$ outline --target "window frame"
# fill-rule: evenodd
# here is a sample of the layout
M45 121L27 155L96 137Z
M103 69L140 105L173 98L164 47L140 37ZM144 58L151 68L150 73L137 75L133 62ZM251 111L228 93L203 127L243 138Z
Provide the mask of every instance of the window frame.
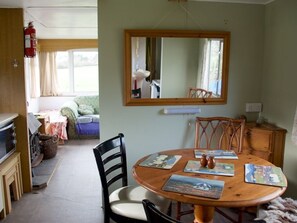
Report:
M64 51L57 51L57 53L62 52L67 52L68 56L68 72L69 88L69 92L67 91L66 93L61 87L61 95L64 96L72 96L83 95L98 94L99 92L99 58L98 59L98 90L96 91L75 91L75 87L74 68L74 53L77 52L85 52L89 51L93 52L97 52L99 57L99 56L98 48L82 48L78 49L71 49Z

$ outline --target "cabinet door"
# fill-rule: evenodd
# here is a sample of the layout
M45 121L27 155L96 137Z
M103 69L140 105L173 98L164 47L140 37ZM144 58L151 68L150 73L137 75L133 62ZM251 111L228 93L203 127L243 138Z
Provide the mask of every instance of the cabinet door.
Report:
M244 147L248 149L250 154L260 157L269 161L272 161L271 157L273 152L272 149L273 133L272 131L259 129L253 128L254 129L249 129L247 133L245 138Z
M23 183L25 192L30 192L32 188L32 183L30 159L29 138L27 119L26 89L24 67L24 28L23 9L19 8L0 8L0 23L1 27L0 32L0 106L0 112L5 113L17 113L19 117L15 120L16 128L17 151L21 152Z

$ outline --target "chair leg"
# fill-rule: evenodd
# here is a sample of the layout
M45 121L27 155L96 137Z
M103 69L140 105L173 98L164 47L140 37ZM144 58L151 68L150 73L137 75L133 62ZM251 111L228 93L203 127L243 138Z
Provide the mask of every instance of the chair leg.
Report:
M238 223L242 223L243 218L243 214L244 208L240 208L239 210L238 217Z
M110 223L110 217L106 215L104 215L104 223Z
M176 216L176 219L179 220L180 220L181 216L181 202L177 202Z
M172 202L170 202L169 209L168 207L167 213L170 217L172 214Z

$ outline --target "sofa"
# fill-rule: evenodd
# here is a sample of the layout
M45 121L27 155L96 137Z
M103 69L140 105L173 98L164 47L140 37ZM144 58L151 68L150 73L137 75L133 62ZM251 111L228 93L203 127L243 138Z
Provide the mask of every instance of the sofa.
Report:
M95 96L78 96L71 100L64 103L60 109L60 113L67 118L67 133L69 139L84 139L99 138L100 133L99 132L99 117L100 119L99 112L99 96L97 95Z

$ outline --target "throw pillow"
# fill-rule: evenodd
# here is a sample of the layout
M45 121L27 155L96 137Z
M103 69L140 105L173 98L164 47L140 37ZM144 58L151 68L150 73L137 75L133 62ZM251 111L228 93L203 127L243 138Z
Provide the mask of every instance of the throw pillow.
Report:
M94 114L94 109L91 105L81 104L80 106L79 104L78 110L79 114L83 115L87 115Z

